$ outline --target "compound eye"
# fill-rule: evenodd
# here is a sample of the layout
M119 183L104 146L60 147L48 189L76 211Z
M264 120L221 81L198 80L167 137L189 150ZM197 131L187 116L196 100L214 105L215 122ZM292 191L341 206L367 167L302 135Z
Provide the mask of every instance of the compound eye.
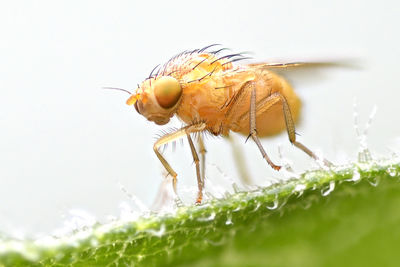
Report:
M163 108L168 109L176 105L176 104L180 98L182 93L182 89L179 82L174 78L169 76L165 76L158 78L155 80L154 87L154 94L159 105Z

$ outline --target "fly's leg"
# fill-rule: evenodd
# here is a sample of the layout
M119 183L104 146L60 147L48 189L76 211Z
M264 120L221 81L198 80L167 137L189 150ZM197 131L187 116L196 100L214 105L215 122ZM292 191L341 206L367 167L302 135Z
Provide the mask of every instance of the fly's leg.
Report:
M275 93L276 97L280 98L282 105L285 121L288 135L291 143L303 151L311 157L316 160L320 160L317 155L304 145L296 140L295 126L290 110L289 106L285 97L281 94L277 92L278 93ZM333 164L329 161L325 159L322 159L323 163L327 166L333 166Z
M241 87L233 97L229 101L227 105L227 109L225 113L225 119L224 124L228 124L234 123L233 119L237 114L238 109L242 106L239 105L248 97L249 92L252 87L253 83L252 81L246 81ZM232 137L228 135L227 137L232 147L235 164L240 176L240 178L244 184L251 184L250 176L244 160L243 154L241 150L235 143Z
M250 103L250 111L242 115L239 119L239 121L251 115L249 120L250 124L250 129L248 138L251 137L257 145L263 157L272 168L278 171L281 167L274 164L268 156L265 151L257 135L256 124L256 118L258 111L259 103L256 103L256 89L253 81L248 81L242 85L242 86L236 94L231 100L232 104L229 105L226 114L225 123L231 121L240 105L239 105L247 96L247 92L251 90Z
M239 103L241 103L246 97L248 93L248 89L252 87L253 82L251 81L246 81L241 87L234 96L230 99L228 103L226 104L227 108L225 112L225 117L224 124L229 124L240 106Z
M199 147L199 151L201 155L201 162L200 160L201 166L201 177L203 185L204 188L205 184L205 155L207 151L205 147L203 139L201 135L199 135L198 142Z
M156 155L167 171L172 177L173 179L173 188L175 193L177 193L177 174L172 168L159 151L159 147L168 143L176 140L188 134L203 131L206 127L205 123L199 123L191 125L182 128L172 133L167 134L163 136L156 141L153 146L153 149Z
M261 114L265 112L272 106L277 103L281 102L285 121L286 127L290 142L297 147L303 151L311 157L316 160L320 160L317 155L304 145L296 140L295 126L290 110L289 106L286 99L283 95L278 92L276 92L263 99L257 103L257 114ZM321 159L326 166L334 166L331 162L325 159ZM241 120L245 119L245 114L243 114L240 119Z
M187 133L187 137L190 147L191 151L194 161L196 167L196 171L198 187L198 194L196 202L196 204L200 204L202 200L203 196L203 181L200 174L200 167L199 158L194 145L191 136L190 138L190 133Z
M266 153L257 135L256 124L256 89L254 85L253 84L252 88L250 100L250 126L249 137L252 137L253 140L257 145L263 157L272 168L276 170L280 170L281 167L274 164L270 159Z

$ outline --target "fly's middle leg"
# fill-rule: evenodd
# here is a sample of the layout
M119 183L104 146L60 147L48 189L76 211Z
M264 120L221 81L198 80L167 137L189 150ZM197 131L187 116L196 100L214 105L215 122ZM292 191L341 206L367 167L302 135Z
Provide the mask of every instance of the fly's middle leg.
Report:
M246 81L241 87L238 91L232 98L229 102L226 112L226 119L225 124L232 123L233 118L235 118L242 102L247 98L249 90L251 91L250 102L250 111L240 116L238 122L242 121L241 120L249 118L250 126L249 137L251 137L257 145L262 155L267 161L270 166L276 170L280 170L280 166L275 165L270 159L266 153L257 135L256 124L256 110L257 112L256 103L256 89L253 81ZM243 178L249 175L245 174L242 179L245 183L249 183L249 179Z
M250 128L249 135L257 145L263 157L272 168L276 170L280 170L281 167L273 163L266 153L257 135L256 124L256 89L254 85L253 84L250 99L250 113L249 111L250 118L249 120L250 124Z

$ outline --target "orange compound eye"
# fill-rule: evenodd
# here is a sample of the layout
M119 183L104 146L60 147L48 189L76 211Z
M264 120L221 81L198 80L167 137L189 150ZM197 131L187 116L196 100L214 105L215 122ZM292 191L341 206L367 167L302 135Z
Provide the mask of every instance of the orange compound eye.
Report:
M176 105L182 94L182 89L180 84L175 78L168 76L164 76L155 80L154 87L154 94L156 98L159 105L163 108L168 109Z

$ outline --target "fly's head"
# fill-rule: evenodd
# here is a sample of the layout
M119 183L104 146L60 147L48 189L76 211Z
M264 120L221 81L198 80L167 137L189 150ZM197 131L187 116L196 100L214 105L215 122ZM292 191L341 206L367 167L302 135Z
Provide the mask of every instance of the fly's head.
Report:
M178 80L170 76L161 76L163 77L151 78L146 80L140 85L135 94L134 94L125 102L129 105L134 105L137 112L145 117L150 121L152 121L159 125L163 125L169 122L170 119L175 113L182 95L182 88Z

